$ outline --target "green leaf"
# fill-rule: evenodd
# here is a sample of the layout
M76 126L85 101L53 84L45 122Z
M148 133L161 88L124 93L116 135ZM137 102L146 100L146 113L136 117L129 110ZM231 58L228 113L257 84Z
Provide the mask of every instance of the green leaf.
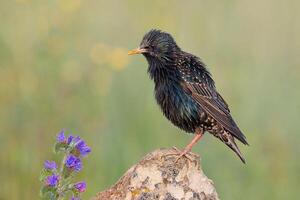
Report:
M66 143L56 143L54 149L54 151L55 153L64 152L67 150L68 146Z
M49 200L50 199L56 200L59 195L57 192L57 189L53 187L47 186L43 186L40 191L40 196L44 198L45 199Z
M51 187L47 186L43 186L40 191L40 195L43 197L45 197L45 196L47 193L52 191Z
M41 172L40 176L39 180L40 178L40 181L44 181L44 179L48 176L52 175L54 173L50 170L43 169Z

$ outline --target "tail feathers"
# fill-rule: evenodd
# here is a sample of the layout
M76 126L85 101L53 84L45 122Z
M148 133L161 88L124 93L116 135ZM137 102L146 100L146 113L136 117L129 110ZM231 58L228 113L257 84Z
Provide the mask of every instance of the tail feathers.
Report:
M236 154L244 164L246 163L244 158L237 145L235 142L233 137L231 136L232 137L228 140L230 141L225 144L230 147Z
M235 142L234 138L229 132L225 131L223 131L223 133L219 135L216 135L217 137L229 147L233 150L240 159L244 164L246 163L244 158L237 145Z

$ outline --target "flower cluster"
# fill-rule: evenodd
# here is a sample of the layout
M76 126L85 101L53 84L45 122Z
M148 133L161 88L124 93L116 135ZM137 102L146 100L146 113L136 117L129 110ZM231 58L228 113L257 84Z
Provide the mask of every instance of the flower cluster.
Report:
M65 155L60 168L58 168L57 162L47 160L45 161L41 176L41 180L43 184L41 191L42 196L51 199L58 199L65 196L69 191L72 195L71 200L80 200L80 193L85 192L86 188L86 183L82 181L81 182L73 183L72 180L75 174L79 172L82 168L82 158L91 152L91 148L78 136L71 136L73 135L66 136L65 131L61 131L57 136L55 146L55 153L62 153Z

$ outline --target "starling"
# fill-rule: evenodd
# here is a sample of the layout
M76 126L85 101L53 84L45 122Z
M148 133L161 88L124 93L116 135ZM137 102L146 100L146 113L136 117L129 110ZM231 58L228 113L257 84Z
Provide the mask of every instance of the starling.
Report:
M195 135L193 139L180 154L179 158L190 152L192 148L201 138L206 131L219 139L235 152L244 164L245 160L235 142L235 138L247 146L246 138L232 118L230 112L228 105L222 97L216 90L214 82L210 73L207 69L205 64L197 57L182 50L176 43L172 36L168 33L158 30L150 30L143 38L138 48L128 52L129 55L138 54L143 54L148 62L148 72L155 85L155 97L157 102L165 116L169 120L176 126L189 133L194 133Z

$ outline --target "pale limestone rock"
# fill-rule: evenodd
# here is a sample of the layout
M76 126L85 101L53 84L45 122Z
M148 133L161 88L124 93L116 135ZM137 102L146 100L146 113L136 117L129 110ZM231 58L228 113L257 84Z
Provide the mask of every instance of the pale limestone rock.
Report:
M189 159L184 157L176 162L175 161L178 155L176 150L172 149L160 149L146 155L142 160L127 171L114 186L104 191L97 194L92 200L219 200L218 196L212 181L206 177L201 168L199 159L193 154L189 154Z

